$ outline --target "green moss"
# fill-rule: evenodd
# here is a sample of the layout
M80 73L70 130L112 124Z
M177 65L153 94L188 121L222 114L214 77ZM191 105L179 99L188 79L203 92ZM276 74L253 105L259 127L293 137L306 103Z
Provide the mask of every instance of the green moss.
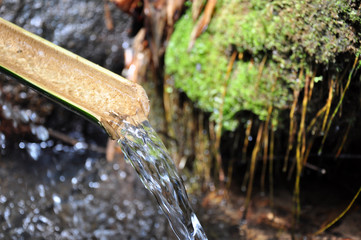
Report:
M262 119L266 119L268 106L273 105L276 113L280 110L288 107L293 98L292 89L303 86L303 79L297 79L301 68L310 75L314 65L328 66L334 64L340 54L345 53L355 54L358 50L360 45L360 33L356 33L355 28L361 25L360 11L354 1L339 0L335 1L321 0L308 1L304 0L252 0L248 1L234 0L219 0L211 22L207 30L196 40L192 50L187 51L191 33L195 24L190 17L190 9L177 23L167 49L165 61L166 72L174 78L176 87L181 89L202 109L212 113L212 118L218 120L222 101L222 94L226 79L227 66L230 58L230 49L236 48L237 52L245 54L245 58L237 60L234 64L231 76L228 82L228 86L223 108L224 112L223 125L226 130L233 130L237 125L238 121L235 116L241 111L246 110L251 111ZM268 59L262 68L262 59Z

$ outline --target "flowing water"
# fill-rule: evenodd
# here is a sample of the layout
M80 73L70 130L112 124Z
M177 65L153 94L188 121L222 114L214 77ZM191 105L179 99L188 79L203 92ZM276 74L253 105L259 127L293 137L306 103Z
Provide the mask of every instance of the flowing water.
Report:
M167 217L174 232L179 239L196 240L203 240L207 239L206 235L190 205L186 191L181 178L177 172L176 168L171 158L162 142L150 125L148 121L144 121L135 125L125 121L121 130L122 138L118 141L126 158L135 169L144 185L153 195L159 204L163 212Z

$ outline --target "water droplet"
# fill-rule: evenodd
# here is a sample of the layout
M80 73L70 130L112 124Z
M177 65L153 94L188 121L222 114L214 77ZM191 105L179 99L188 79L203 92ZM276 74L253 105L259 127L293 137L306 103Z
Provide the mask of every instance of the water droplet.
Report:
M45 197L45 189L43 184L39 184L37 188L38 192L39 192L39 196L42 198Z
M119 173L119 177L122 179L125 179L127 175L128 174L124 171L120 171Z
M24 123L28 123L30 119L28 113L27 115L27 111L25 110L20 110L19 115L20 113L20 120Z
M75 177L74 176L71 180L72 184L75 185L78 183L78 179Z
M36 227L40 232L44 232L45 231L45 227L43 225L39 224L37 224Z
M33 224L31 222L28 226L28 230L31 232L34 232L35 228Z
M113 52L117 52L118 50L118 46L114 44L111 46L111 51Z
M25 207L25 203L24 200L20 200L17 204L20 208L24 208Z
M35 143L28 143L26 146L27 151L28 153L31 157L32 158L37 161L39 157L41 152L41 148L40 148L39 144Z
M52 195L53 203L53 209L56 214L58 214L62 209L61 203L62 201L60 197L56 194L55 193Z
M113 164L113 169L116 171L120 169L120 167L118 163L114 163L116 164Z
M44 149L47 147L47 143L45 142L41 142L40 145L41 148Z
M92 163L94 163L94 159L90 158L87 158L85 165L85 167L89 172L91 170L94 164Z
M117 219L121 221L125 219L126 218L126 214L122 212L117 212L116 215Z
M100 184L97 182L89 182L89 184L88 184L90 188L99 188Z
M108 219L107 223L111 225L113 225L115 223L115 219L112 217L108 218Z
M123 50L124 49L130 48L129 47L129 43L125 41L125 42L122 43Z
M38 120L38 116L35 112L31 112L30 117L30 118L32 122L36 122Z
M128 206L132 203L128 200L124 200L123 203L124 206Z
M5 103L2 107L2 111L5 118L7 119L11 119L12 117L12 111L11 106L7 103Z
M36 27L41 27L42 23L42 21L41 17L37 16L33 17L30 21L30 24Z
M56 146L55 144L54 151L59 152L63 150L63 145L61 144L57 144Z
M6 222L9 228L11 228L12 224L11 226L10 217L11 213L9 208L7 207L6 207L4 212L3 214L5 215L3 215Z
M202 65L199 63L197 63L196 65L196 69L199 73L202 69Z
M93 200L94 198L95 197L91 194L90 194L86 196L85 200L89 202Z
M87 144L83 142L77 142L74 146L74 150L78 151L77 150L87 149L88 148L88 144Z
M0 203L3 204L7 201L7 200L6 196L2 195L0 195Z
M20 92L19 97L22 99L26 99L27 97L27 93L25 92ZM25 111L24 110L24 112L25 112Z
M52 197L54 204L61 204L61 199L57 194L53 194Z
M25 144L24 142L20 142L19 144L19 148L22 149L24 149L26 145Z
M51 221L49 219L42 215L40 215L39 218L40 221L48 225L52 224L51 223Z
M5 149L6 147L6 139L5 135L1 132L0 133L0 144L1 148Z
M48 147L52 147L54 145L54 141L53 140L49 140L46 142Z
M101 174L100 178L103 182L104 181L108 180L108 175L104 173L102 174Z
M90 39L89 37L90 41L95 41L97 37L95 36L97 35L94 34L90 35Z
M65 178L62 174L59 178L60 181L63 182L65 181Z
M40 140L42 141L46 141L49 137L49 134L47 129L43 126L39 126L31 125L31 130L34 135Z

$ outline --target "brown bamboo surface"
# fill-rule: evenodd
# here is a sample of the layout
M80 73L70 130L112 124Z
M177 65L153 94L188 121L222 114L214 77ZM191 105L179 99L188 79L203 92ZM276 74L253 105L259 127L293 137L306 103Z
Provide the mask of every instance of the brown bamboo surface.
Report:
M82 115L98 122L104 127L112 138L116 138L117 127L119 126L119 120L125 120L129 117L135 118L139 120L145 120L149 112L149 100L143 88L139 85L111 72L106 69L70 52L19 27L1 18L0 19L0 68L20 79L49 96L73 109Z

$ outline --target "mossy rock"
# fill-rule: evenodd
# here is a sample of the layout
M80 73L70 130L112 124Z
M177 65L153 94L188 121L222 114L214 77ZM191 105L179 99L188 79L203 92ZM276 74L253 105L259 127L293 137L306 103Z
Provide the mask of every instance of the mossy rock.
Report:
M360 8L355 1L341 0L336 1L318 0L311 1L301 0L251 0L247 1L233 0L219 0L208 28L195 42L193 47L188 51L190 36L195 24L191 17L190 10L178 21L168 46L165 58L166 73L174 79L175 87L180 89L203 110L212 113L211 118L217 121L223 108L223 126L225 130L234 130L239 122L238 114L245 110L253 112L262 120L266 120L268 107L273 106L273 114L277 114L282 110L288 108L293 100L293 89L303 87L305 75L321 74L317 79L321 79L323 72L316 72L316 66L321 66L325 69L334 69L330 75L334 74L343 67L338 58L342 53L352 57L359 53L361 33L356 31L361 25L361 19ZM235 50L241 57L234 62L232 72L227 80L227 67L230 61L230 56ZM227 84L227 90L224 100L222 95Z

